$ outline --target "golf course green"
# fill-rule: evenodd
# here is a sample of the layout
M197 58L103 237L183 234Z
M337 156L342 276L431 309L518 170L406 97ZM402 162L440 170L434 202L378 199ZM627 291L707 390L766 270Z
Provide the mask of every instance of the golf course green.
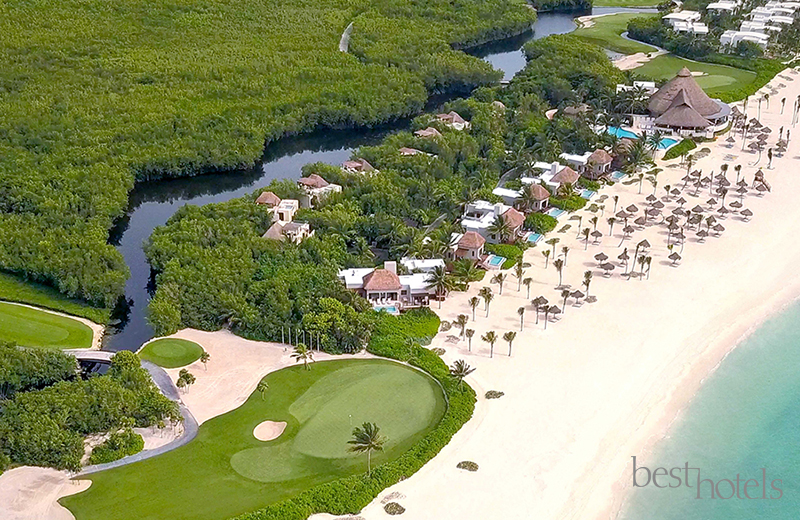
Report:
M4 302L0 302L0 341L7 342L12 342L24 347L37 347L47 349L69 349L88 348L92 346L93 333L91 328L77 320L36 309Z
M166 368L176 368L188 365L199 359L204 349L196 343L186 340L174 338L163 338L148 343L139 353L140 358L151 362L159 366Z
M313 486L349 475L367 472L367 456L348 451L353 428L367 421L376 423L387 440L384 451L372 454L372 467L397 458L433 429L444 415L446 405L443 394L436 381L420 371L392 361L363 359L316 362L309 371L298 365L269 374L265 379L269 386L265 393L254 392L240 408L208 421L201 426L197 437L187 445L154 458L87 476L93 483L87 491L60 500L80 520L89 520L189 518L196 520L213 520L232 517L283 500ZM276 439L262 443L253 436L253 429L265 420L287 422L286 430Z

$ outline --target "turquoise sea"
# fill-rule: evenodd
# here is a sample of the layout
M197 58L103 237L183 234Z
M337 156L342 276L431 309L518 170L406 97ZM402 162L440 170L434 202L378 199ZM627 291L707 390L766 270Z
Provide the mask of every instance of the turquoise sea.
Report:
M673 424L668 437L657 446L653 457L644 462L637 456L637 465L645 465L651 472L658 467L682 469L673 474L681 479L685 473L685 463L698 470L689 470L691 487L655 488L652 482L633 491L621 516L625 520L793 520L800 518L800 303L795 303L782 313L768 321L731 353L708 379L677 421ZM701 484L701 499L697 499L697 473L704 479L712 480L721 494L711 499L711 482ZM761 485L766 472L766 497L779 496L772 482L783 491L780 499L762 499L765 493ZM662 471L658 481L661 486L677 485L677 479L665 478ZM646 483L646 471L637 472L637 484ZM739 498L732 492L739 474ZM747 493L755 499L746 499L744 485L751 479ZM633 465L630 459L628 475L632 477Z

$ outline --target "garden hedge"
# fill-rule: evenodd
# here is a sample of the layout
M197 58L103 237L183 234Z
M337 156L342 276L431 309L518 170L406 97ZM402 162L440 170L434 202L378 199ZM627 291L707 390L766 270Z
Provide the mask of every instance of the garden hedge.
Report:
M144 449L144 441L141 435L134 433L130 428L122 431L111 434L107 440L94 448L89 460L89 464L101 464L115 461L127 456L133 455L140 452Z
M686 154L697 147L696 143L692 139L686 138L669 148L663 157L663 160L671 160Z
M335 515L353 514L359 512L383 490L412 475L437 454L472 416L476 399L474 391L466 384L461 392L449 374L449 368L435 353L419 344L428 342L439 329L439 317L428 309L419 309L397 317L389 315L381 316L373 333L368 349L372 354L407 362L427 372L441 384L448 402L448 408L438 426L399 458L373 469L370 478L365 474L349 476L305 490L292 498L237 517L235 520L305 520L311 515L317 513L329 513Z

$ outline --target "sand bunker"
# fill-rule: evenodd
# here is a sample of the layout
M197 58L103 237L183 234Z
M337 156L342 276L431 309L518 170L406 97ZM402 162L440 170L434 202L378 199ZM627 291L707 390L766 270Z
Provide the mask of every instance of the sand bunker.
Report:
M29 467L19 467L6 472L0 477L0 518L7 520L74 520L73 515L56 501L60 498L80 492L88 488L92 482L85 480L71 481L67 472L47 468Z
M285 422L264 421L255 427L253 433L256 439L263 441L269 441L277 438L282 434L286 427L287 423Z

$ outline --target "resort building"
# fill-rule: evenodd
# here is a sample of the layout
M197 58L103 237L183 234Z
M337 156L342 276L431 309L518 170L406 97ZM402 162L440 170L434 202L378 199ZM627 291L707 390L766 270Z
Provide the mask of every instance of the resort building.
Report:
M386 261L383 269L369 268L354 268L342 270L337 274L348 289L353 291L370 301L375 308L385 308L390 311L398 311L405 308L417 307L428 305L431 297L435 295L435 291L429 287L429 273L418 273L407 275L398 275L396 263L391 261Z
M467 231L466 233L460 234L454 234L451 241L454 245L452 251L453 258L458 259L467 259L476 261L480 261L484 254L484 247L487 240L481 235L474 231Z
M305 239L314 235L314 231L310 227L309 223L276 221L262 236L262 238L273 240L283 241L287 240L298 244Z
M298 183L304 193L304 197L300 200L304 207L313 207L314 203L323 200L332 193L342 192L342 188L340 185L329 183L318 174L313 174L309 176L301 178Z
M656 83L652 81L633 81L633 85L617 84L616 89L616 93L633 90L640 89L648 95L652 95L657 89Z
M534 169L542 171L542 173L535 177L524 177L519 180L524 184L539 184L542 182L552 190L556 190L560 187L566 184L575 184L581 176L570 167L556 162L551 163L541 162L535 162L533 165Z
M759 32L726 30L720 37L720 43L723 48L727 46L732 47L736 47L740 41L748 41L759 45L762 49L766 49L769 43L769 35Z
M273 219L282 222L291 222L295 214L299 209L300 205L299 201L294 199L281 199L271 191L267 191L261 193L255 202L259 205L263 205L273 210Z
M401 156L411 156L423 154L423 155L427 155L426 153L420 150L412 148L404 147L403 147L398 150Z
M731 111L728 105L717 99L710 98L699 86L689 70L684 67L677 76L666 83L650 98L648 108L654 129L666 133L673 133L683 136L690 136L713 137L713 133L726 127Z
M483 200L479 200L472 203L467 204L461 223L465 230L477 233L491 243L498 243L502 241L501 237L494 233L490 230L497 218L502 218L508 226L510 230L511 240L521 235L522 227L525 217L522 213L510 206L502 203L491 203Z
M439 121L448 126L456 130L463 130L469 128L470 124L460 116L456 111L452 111L446 114L438 114L436 117Z
M726 12L731 13L737 9L740 5L740 1L724 0L723 1L713 2L706 6L707 11L715 11L719 13Z
M598 149L592 152L586 152L582 155L570 154L563 153L559 156L569 165L577 169L577 173L586 178L592 180L596 180L605 176L611 172L611 165L614 159L609 153L602 149Z
M440 268L444 269L446 266L444 259L420 259L405 257L400 260L400 264L410 273L418 273L416 272L428 273L433 272L435 269Z
M441 137L441 133L436 129L432 127L428 127L428 128L420 130L414 131L414 135L420 138L429 139L438 138L436 137Z
M536 211L544 211L548 206L550 196L550 192L538 183L530 183L534 200L533 207L529 210ZM516 209L520 209L520 204L522 196L522 190L515 190L499 187L494 189L492 193L502 199L505 204L515 207Z
M704 23L700 22L701 14L696 11L680 11L665 15L662 20L676 32L681 32L699 35L708 35L709 29Z
M375 172L375 169L369 162L362 158L357 158L359 159L345 161L342 166L342 170L349 173L366 173Z

